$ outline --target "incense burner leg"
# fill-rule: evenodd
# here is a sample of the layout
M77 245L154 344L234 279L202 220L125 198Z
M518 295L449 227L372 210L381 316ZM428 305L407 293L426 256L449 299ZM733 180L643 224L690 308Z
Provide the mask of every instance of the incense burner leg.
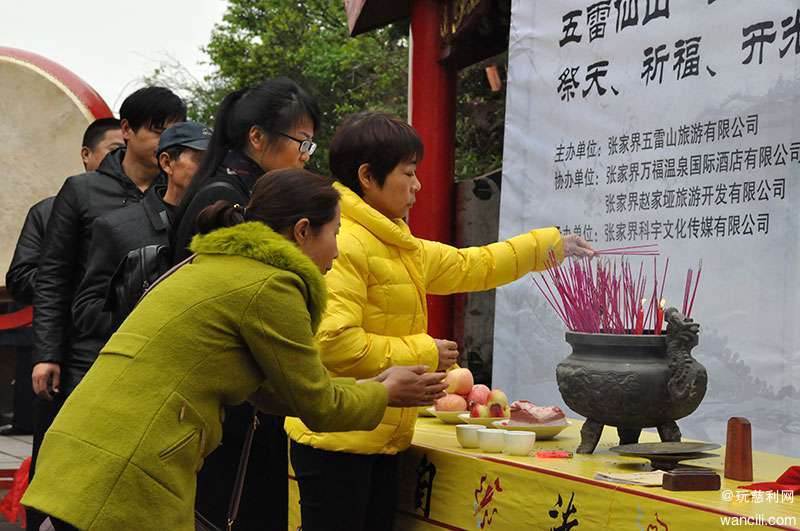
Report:
M577 453L586 454L592 454L600 440L604 426L602 423L587 418L581 429L581 442L576 451Z
M657 427L658 432L663 443L664 442L681 442L682 436L680 429L675 421L669 421Z
M617 427L617 432L619 437L620 445L629 444L633 444L638 443L642 428L627 428Z

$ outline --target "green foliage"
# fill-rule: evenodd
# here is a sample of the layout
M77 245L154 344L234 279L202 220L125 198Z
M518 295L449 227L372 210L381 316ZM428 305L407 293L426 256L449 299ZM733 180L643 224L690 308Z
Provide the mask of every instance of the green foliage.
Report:
M503 147L506 93L504 84L503 89L497 92L492 92L487 81L485 70L487 66L494 64L503 72L507 61L507 53L466 68L459 73L458 88L458 97L456 109L456 135L455 174L456 180L470 179L502 167L502 153Z
M193 116L210 123L217 104L228 91L256 83L268 77L286 76L295 80L318 100L322 113L322 126L315 136L320 147L309 164L309 169L327 173L327 147L335 127L345 116L364 109L381 110L404 116L406 112L408 47L407 26L382 29L354 38L349 37L346 16L342 2L338 0L230 0L222 22L215 27L205 50L218 72L194 90L191 99L194 107Z
M400 23L353 38L349 37L345 11L341 0L230 0L223 21L215 26L209 43L204 50L217 71L201 82L189 79L179 64L165 64L146 81L164 83L188 98L191 118L212 124L215 108L227 92L276 76L286 76L295 80L316 98L322 110L322 128L314 134L319 147L308 166L313 171L327 173L327 147L336 126L348 115L363 110L382 110L403 117L407 116L408 72L408 21ZM501 159L505 92L493 93L489 90L484 71L485 64L464 69L459 75L459 97L457 111L456 178L470 178L499 167Z

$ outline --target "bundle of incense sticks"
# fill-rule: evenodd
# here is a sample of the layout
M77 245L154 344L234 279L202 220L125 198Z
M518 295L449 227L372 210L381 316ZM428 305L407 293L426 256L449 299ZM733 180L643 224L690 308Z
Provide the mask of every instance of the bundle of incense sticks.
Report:
M660 252L657 244L649 244L647 245L640 245L624 247L612 248L595 250L594 254L597 255L640 256L658 256Z
M659 280L659 270L656 256L653 257L652 276L644 261L639 262L638 268L632 267L631 260L624 257L611 259L594 259L586 258L566 261L559 266L555 256L551 251L550 262L554 266L539 274L539 280L532 274L533 282L569 330L588 333L642 334L647 330L658 336L662 333L666 303L664 293L669 263L668 257ZM683 312L688 318L691 314L702 268L701 261L696 275L689 268L684 289Z

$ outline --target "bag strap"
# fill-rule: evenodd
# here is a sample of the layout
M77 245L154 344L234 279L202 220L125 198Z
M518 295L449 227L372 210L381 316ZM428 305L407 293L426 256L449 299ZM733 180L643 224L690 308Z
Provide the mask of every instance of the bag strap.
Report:
M224 188L232 191L237 194L241 194L241 190L236 188L234 185L226 181L215 181L203 187L198 191L197 196L201 193L206 192L215 188Z
M252 420L246 434L240 458L229 507L227 521L227 531L232 531L238 512L243 490L254 434L259 422L257 413L257 409L254 405Z
M143 300L145 296L151 292L154 288L164 280L170 276L183 266L193 261L198 254L194 253L180 262L175 265L168 270L151 284L144 292L137 303L137 306Z

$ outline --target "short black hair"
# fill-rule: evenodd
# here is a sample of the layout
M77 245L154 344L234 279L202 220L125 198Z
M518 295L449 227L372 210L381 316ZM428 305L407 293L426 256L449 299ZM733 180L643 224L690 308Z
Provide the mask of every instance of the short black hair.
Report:
M97 119L90 124L85 131L82 141L82 147L86 147L93 151L102 140L108 130L120 129L120 120L112 117Z
M163 169L160 164L160 155L163 153L167 153L173 161L178 159L183 152L188 149L193 149L186 146L180 145L174 145L163 150L157 154L157 161L159 169L163 171Z
M329 153L329 164L333 177L359 195L364 196L358 177L358 169L363 164L368 164L372 174L380 187L384 185L387 175L401 162L413 160L420 161L424 153L423 144L414 128L405 121L388 113L364 111L350 116L338 127L330 144Z
M135 131L144 126L152 130L163 129L168 122L186 121L187 111L186 105L181 98L165 87L150 86L139 89L128 96L123 102L120 108L120 120L126 120L131 128Z

